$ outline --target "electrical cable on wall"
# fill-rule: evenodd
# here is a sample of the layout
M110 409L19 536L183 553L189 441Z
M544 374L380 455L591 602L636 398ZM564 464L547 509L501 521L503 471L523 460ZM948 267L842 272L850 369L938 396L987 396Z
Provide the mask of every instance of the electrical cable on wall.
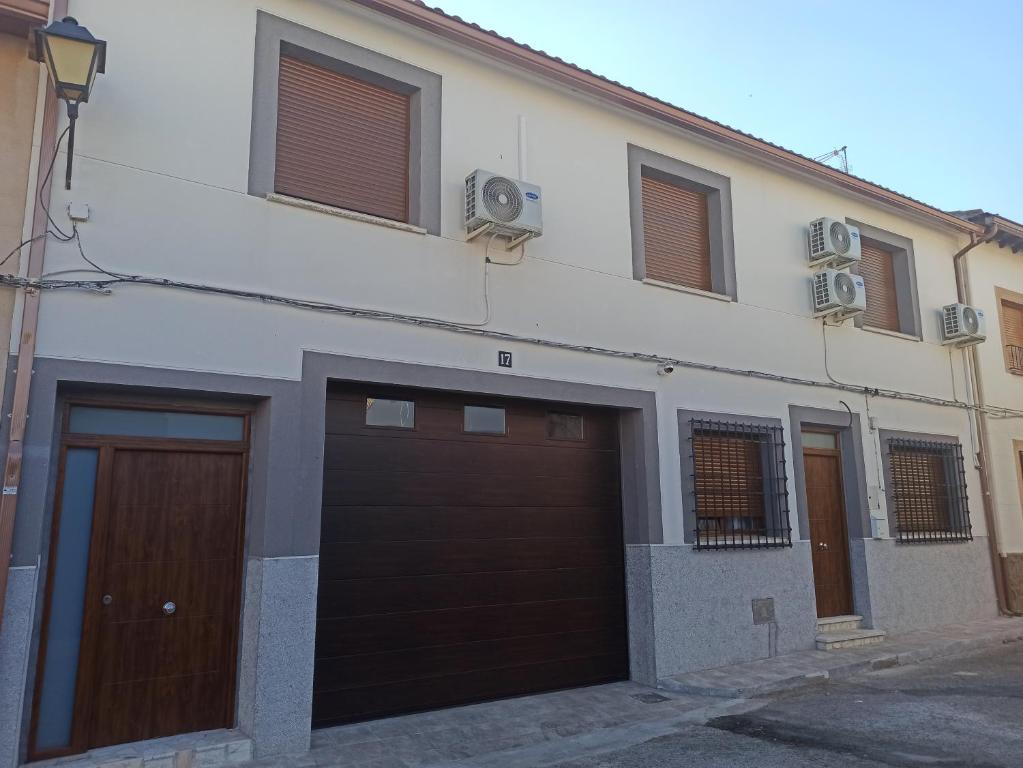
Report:
M107 291L116 286L134 284L176 289L253 300L289 307L333 313L355 318L381 320L512 342L526 343L545 347L673 366L683 368L810 387L825 388L944 407L981 411L997 417L1023 418L1023 410L993 406L979 407L927 395L816 380L750 369L743 369L669 357L646 352L628 351L527 336L424 317L264 293L168 279L136 275L94 280L75 280L46 278L31 280L13 275L0 275L0 284L31 290L55 290L70 289ZM103 269L103 274L116 274Z
M490 322L489 265L514 266L524 260L525 248L516 262L492 262L488 255L484 260L484 285L485 317L483 323L467 323L299 298L165 278L115 272L102 267L86 255L77 226L73 225L71 233L63 233L50 218L56 230L52 235L62 242L74 240L81 257L94 271L108 277L104 279L57 279L51 276L30 279L10 274L0 274L0 284L27 290L86 290L109 294L114 287L134 284L224 296L307 310L332 313L358 319L369 319L405 324L486 338L650 363L809 387L833 389L864 395L869 412L869 396L986 413L997 418L1023 418L1023 410L994 406L979 406L939 397L845 383L833 378L828 367L826 324L822 327L825 369L829 382L751 369L744 369L669 357L647 352L629 351L520 335L509 332L483 328ZM22 243L7 258L28 243ZM52 159L48 173L52 172Z

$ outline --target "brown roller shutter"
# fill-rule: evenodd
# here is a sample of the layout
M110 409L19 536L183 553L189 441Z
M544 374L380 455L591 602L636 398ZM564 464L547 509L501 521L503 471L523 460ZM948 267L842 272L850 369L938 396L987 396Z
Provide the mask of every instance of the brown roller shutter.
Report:
M862 256L858 269L859 274L864 278L866 291L866 309L864 315L864 325L895 331L901 331L899 318L893 259L891 252L867 243L862 242Z
M717 532L728 532L727 520L737 518L749 518L754 530L762 530L764 526L764 479L761 457L762 445L758 440L742 437L732 437L717 435L695 434L693 438L694 475L694 487L698 505L698 512L705 530ZM723 520L720 527L712 526L711 521L719 518Z
M949 530L949 493L945 467L945 458L939 454L901 450L891 452L891 470L894 488L895 514L899 532L910 533L945 531Z
M410 111L410 97L285 55L280 62L275 188L278 193L399 221L408 221L408 194Z
M642 194L645 264L646 278L708 291L712 290L708 219L708 202L705 194L644 176L642 180Z

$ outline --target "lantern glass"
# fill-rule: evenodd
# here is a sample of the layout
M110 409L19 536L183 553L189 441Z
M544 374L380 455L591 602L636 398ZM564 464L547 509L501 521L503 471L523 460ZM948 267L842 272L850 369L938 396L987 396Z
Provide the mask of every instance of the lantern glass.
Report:
M97 46L89 42L52 35L46 35L45 41L46 51L46 63L52 80L60 96L69 101L87 101L96 73Z

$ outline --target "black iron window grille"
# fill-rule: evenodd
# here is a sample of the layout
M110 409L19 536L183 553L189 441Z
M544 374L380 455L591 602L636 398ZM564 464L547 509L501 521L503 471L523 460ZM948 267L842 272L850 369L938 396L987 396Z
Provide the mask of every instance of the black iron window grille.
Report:
M1023 346L1008 344L1006 348L1008 360L1008 366L1011 373L1023 374Z
M782 427L708 419L690 419L691 461L696 525L694 540L696 549L750 549L791 547L791 540L783 433Z
M890 496L893 506L898 542L906 543L971 541L972 537L963 455L960 443L951 443L895 438L888 440L890 475Z

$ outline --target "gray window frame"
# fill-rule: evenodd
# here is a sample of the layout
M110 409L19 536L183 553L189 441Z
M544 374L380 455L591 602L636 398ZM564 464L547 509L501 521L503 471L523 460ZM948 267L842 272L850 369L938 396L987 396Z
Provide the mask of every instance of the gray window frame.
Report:
M861 240L892 253L899 324L899 333L922 340L922 328L918 294L913 240L847 217L846 222L860 229ZM878 329L864 325L864 318L861 313L854 319L855 327L883 333L885 329ZM858 274L858 270L854 265L852 271Z
M783 420L779 418L753 416L738 414L678 409L677 414L683 510L683 537L686 544L697 544L697 527L694 459L690 447L693 435L692 420L714 420L780 430L783 442L779 449L785 454L784 438L785 432ZM781 477L777 477L775 462L766 456L763 463L765 479L768 473L772 473L772 482L781 484L785 491L785 513L787 517L784 523L790 530L788 543L755 548L760 549L791 549L792 509L789 497L788 470L786 466ZM743 548L722 547L721 550L740 551L750 551Z
M628 178L634 279L646 280L642 191L642 180L644 176L705 194L708 201L708 229L710 249L712 292L733 300L737 300L730 178L679 160L630 144L628 148ZM681 290L692 290L680 285Z
M441 222L441 76L262 11L257 14L248 194L264 198L275 192L276 143L280 57L282 53L325 68L410 96L409 224L423 228L430 234L439 235Z
M898 523L895 512L894 485L891 467L891 454L890 441L895 440L908 440L947 444L951 446L961 446L961 440L955 436L920 433L896 430L880 429L878 434L881 445L881 454L884 483L884 492L886 501L889 530L893 538L900 543L925 544L959 543L972 541L972 513L969 506L969 483L964 474L963 483L966 525L968 533L967 537L958 537L945 541L939 540L929 541L921 539L911 542L900 541Z

